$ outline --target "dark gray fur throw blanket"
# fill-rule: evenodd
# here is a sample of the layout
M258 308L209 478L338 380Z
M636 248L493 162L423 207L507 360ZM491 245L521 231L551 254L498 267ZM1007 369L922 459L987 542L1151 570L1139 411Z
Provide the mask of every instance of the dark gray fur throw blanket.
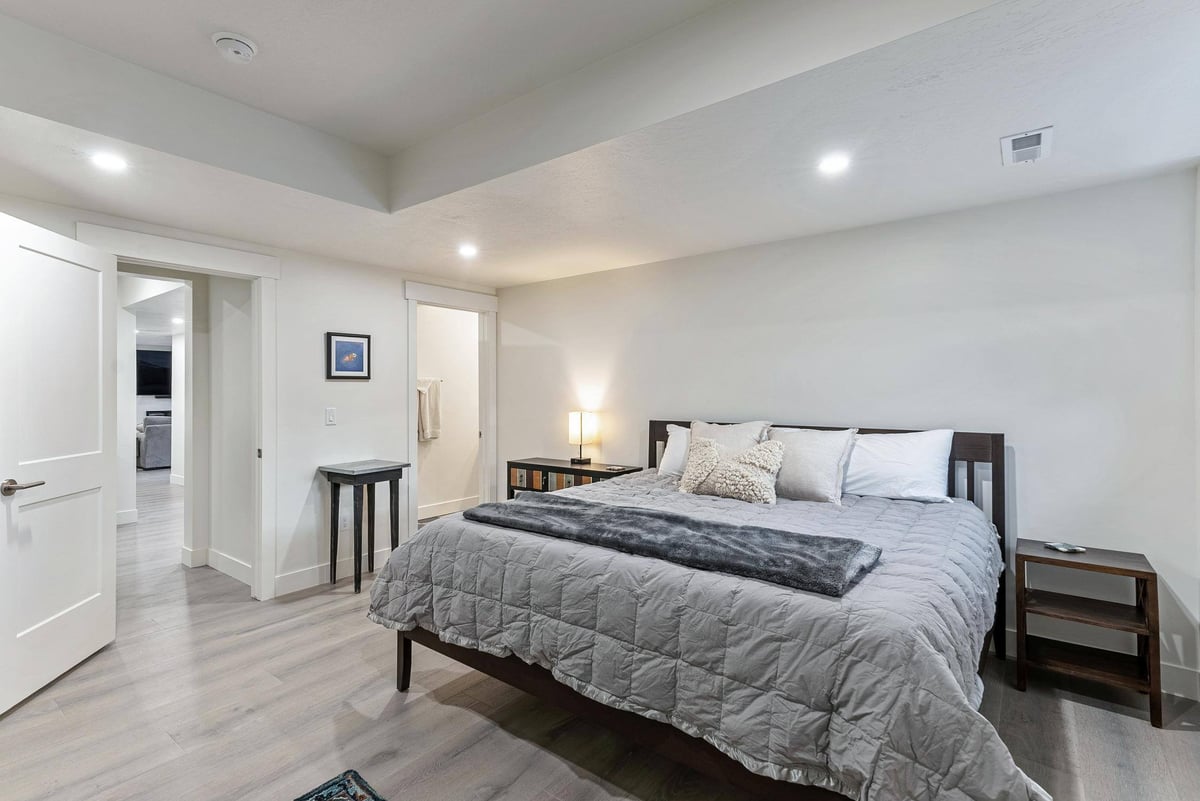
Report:
M472 521L529 532L663 560L698 569L728 573L840 598L859 578L875 566L881 554L880 548L855 539L820 536L702 519L659 510L594 503L560 495L527 492L512 501L479 505L464 512L464 517Z

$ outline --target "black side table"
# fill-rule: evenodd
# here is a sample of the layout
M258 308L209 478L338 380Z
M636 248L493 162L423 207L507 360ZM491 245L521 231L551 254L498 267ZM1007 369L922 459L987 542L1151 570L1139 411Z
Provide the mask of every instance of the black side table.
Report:
M394 550L399 544L399 481L410 464L383 460L364 460L352 462L321 466L317 469L329 480L331 489L330 584L336 583L336 566L338 546L340 491L342 485L353 485L355 573L354 590L357 594L361 588L362 555L363 486L366 485L368 532L368 572L374 572L375 483L388 481L390 493L390 512L391 546Z
M512 500L518 491L551 492L571 486L580 486L638 472L644 469L638 466L616 465L597 463L578 464L565 460L535 457L508 461L508 486L507 497Z

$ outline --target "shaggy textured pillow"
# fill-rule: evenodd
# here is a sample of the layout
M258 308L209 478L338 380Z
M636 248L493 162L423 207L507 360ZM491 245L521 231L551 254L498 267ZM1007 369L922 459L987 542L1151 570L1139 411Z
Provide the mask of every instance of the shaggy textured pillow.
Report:
M754 503L774 504L776 500L775 482L783 460L784 444L778 441L763 442L734 455L727 455L726 449L712 439L692 436L686 468L680 481L680 492L731 498Z

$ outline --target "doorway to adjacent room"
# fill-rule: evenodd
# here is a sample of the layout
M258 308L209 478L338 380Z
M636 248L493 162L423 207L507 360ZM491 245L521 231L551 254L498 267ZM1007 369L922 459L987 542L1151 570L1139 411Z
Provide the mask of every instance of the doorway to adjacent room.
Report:
M496 360L496 296L407 281L405 291L409 307L409 384L411 398L408 431L416 447L410 448L413 470L409 502L410 530L415 531L421 522L497 499Z

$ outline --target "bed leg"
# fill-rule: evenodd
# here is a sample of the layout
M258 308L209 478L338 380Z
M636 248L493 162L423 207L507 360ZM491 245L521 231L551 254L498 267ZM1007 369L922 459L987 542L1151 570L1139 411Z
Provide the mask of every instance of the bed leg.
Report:
M396 687L398 692L405 692L409 689L411 678L412 654L412 641L405 637L403 632L397 631L397 672L396 676L397 682Z
M985 636L981 653L979 659L977 674L983 678L993 638L993 634L990 630Z
M996 612L992 632L992 639L998 661L1004 661L1006 657L1007 634L1006 629L1006 587L1008 574L1006 569L1001 575L1001 581L998 588Z

